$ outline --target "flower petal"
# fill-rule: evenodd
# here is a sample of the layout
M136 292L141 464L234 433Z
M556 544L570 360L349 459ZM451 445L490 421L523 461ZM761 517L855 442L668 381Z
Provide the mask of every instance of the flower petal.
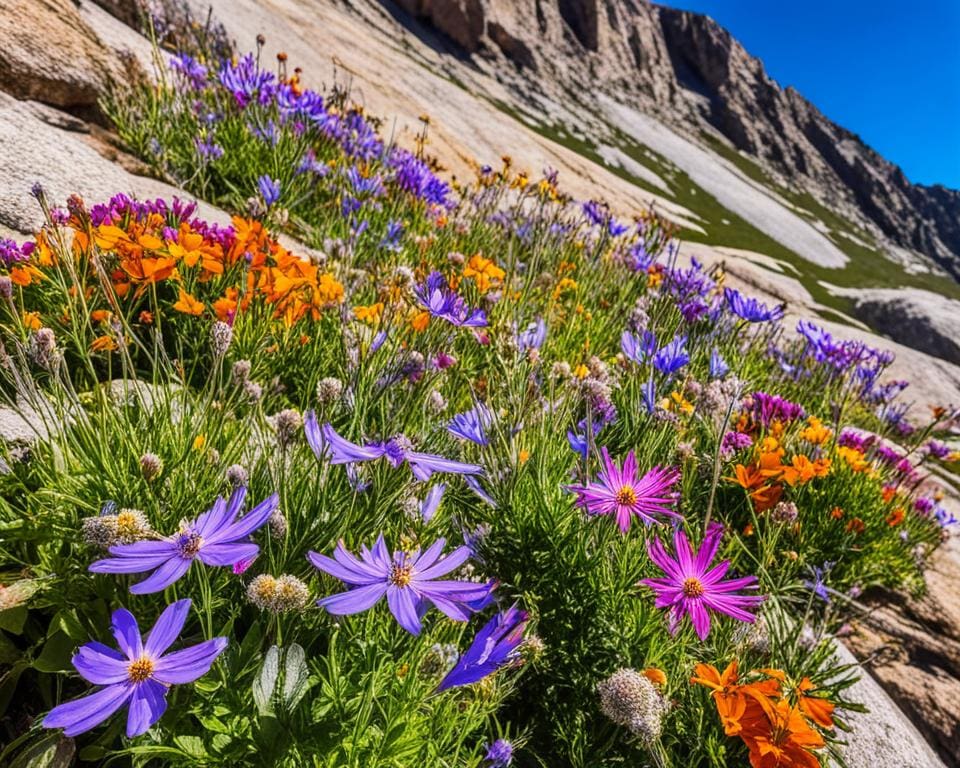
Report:
M72 659L72 663L80 675L89 682L100 685L108 685L122 682L128 679L128 667L130 660L104 644L94 641L81 646Z
M143 647L140 631L135 617L125 608L119 608L112 615L111 630L121 651L131 660L137 660L142 654Z
M165 608L148 634L144 646L145 651L153 658L160 657L178 637L182 630L191 606L191 599L183 599L171 604Z
M130 593L135 594L146 594L161 591L184 575L189 569L192 563L192 559L177 557L173 557L158 568L147 578L130 587Z
M370 608L380 600L387 589L387 584L384 582L364 586L318 600L317 605L325 608L328 612L338 615L347 615L361 612Z
M109 718L126 702L133 692L133 684L118 684L108 686L82 698L59 705L49 712L43 721L43 726L49 728L63 728L66 736L72 737L94 728Z
M207 673L215 660L228 645L228 639L224 637L218 637L166 655L156 661L154 669L154 678L164 684L180 684L192 682Z
M386 590L388 604L391 612L403 628L414 635L419 635L422 627L417 611L412 592L409 588L400 588L392 586Z
M259 553L259 547L256 543L250 542L222 541L222 542L203 546L197 556L200 561L211 566L229 566L238 562L255 558Z
M129 739L141 735L160 719L167 707L166 696L166 688L160 683L151 678L135 686L129 705L126 734Z

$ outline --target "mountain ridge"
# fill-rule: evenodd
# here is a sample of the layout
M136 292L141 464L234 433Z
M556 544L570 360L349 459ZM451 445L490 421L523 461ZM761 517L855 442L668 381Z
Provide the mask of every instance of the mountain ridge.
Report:
M515 72L503 71L503 81L527 95L583 94L587 88L606 92L684 132L704 131L759 164L778 186L796 187L847 219L893 245L927 256L955 279L960 280L960 192L941 185L913 184L900 168L865 143L858 135L828 118L792 86L781 86L730 32L708 16L638 0L539 0L517 3L494 0L380 0L385 7L394 6L445 35L466 56L490 60L501 56L513 64Z

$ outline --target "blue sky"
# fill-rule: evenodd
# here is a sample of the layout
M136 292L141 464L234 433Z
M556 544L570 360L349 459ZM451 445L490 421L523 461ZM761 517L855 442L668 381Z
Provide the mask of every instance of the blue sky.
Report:
M911 2L841 0L788 2L779 0L660 0L661 4L706 13L728 29L750 53L762 59L769 74L783 86L792 85L829 118L857 134L888 159L900 166L911 181L926 184L940 183L960 190L960 0L915 0Z

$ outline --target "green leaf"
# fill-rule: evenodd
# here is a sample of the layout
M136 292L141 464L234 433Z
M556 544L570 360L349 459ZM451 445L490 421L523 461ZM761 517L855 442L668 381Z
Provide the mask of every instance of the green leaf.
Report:
M309 688L309 670L305 660L304 649L298 644L294 643L285 650L284 659L284 679L282 693L282 701L285 708L288 712L293 711L299 703Z
M54 617L50 625L47 636L50 637L57 629L61 630L68 636L75 641L79 642L87 639L84 630L77 617L75 610L71 609L61 609Z
M255 703L261 716L271 715L273 711L272 699L276 686L279 673L279 647L273 644L267 651L259 674L253 684L253 694Z
M175 745L181 749L184 753L191 757L201 759L206 757L207 753L202 739L195 736L182 735L184 736L178 736L173 739Z
M70 659L76 644L65 632L58 631L46 641L40 654L33 663L34 668L42 672L55 672L64 671L70 668Z
M73 740L64 736L60 733L49 733L44 735L24 748L11 763L9 768L67 768L71 765L75 752L75 744Z
M25 605L19 605L14 607L0 612L0 629L5 630L17 635L21 633L29 611Z

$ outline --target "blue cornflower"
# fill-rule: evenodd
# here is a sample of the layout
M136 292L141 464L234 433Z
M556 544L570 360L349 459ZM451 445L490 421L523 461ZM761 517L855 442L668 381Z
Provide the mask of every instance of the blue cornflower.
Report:
M720 354L717 349L712 350L709 365L709 372L710 378L715 379L723 378L730 370L728 365Z
M526 626L527 614L514 606L497 614L479 631L468 649L461 655L453 669L446 675L437 688L440 691L477 682L505 665L516 661L519 656L519 647L523 641L523 633Z
M644 363L656 350L657 342L655 334L649 330L644 330L640 337L625 330L621 337L621 349L628 358L638 364Z
M271 206L279 200L281 192L280 183L272 179L267 175L263 175L258 178L258 189L267 207Z
M671 375L686 365L691 360L685 348L687 336L678 336L659 350L653 357L653 365L657 370L666 375Z
M471 441L482 446L487 446L490 441L485 431L493 424L493 417L486 405L482 403L477 403L474 408L454 416L447 428L449 432L460 438Z
M132 574L152 571L151 575L130 587L132 594L145 594L162 591L185 575L196 558L208 566L227 566L255 557L259 552L258 545L249 540L250 535L265 524L278 506L279 498L275 493L238 520L246 495L247 488L240 485L227 501L219 497L213 507L193 521L182 521L178 534L161 539L150 539L110 547L109 553L113 556L96 561L88 567L92 573Z
M771 308L753 298L744 296L733 288L724 288L724 295L729 309L737 316L749 322L755 323L762 322L771 322L781 319L784 314L784 308L782 304Z

